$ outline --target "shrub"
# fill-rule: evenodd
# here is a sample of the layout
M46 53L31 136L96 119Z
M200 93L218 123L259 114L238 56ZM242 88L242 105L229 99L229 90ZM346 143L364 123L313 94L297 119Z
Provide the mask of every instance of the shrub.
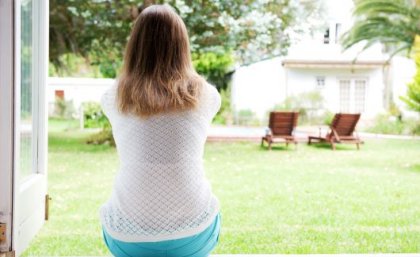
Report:
M233 57L231 53L227 53L221 54L210 52L204 53L196 53L192 55L193 64L198 73L204 76L208 81L216 86L220 90L226 90L229 84L230 78L228 74L230 69L233 64Z
M382 134L409 135L420 135L420 124L419 120L415 119L402 119L401 116L395 116L388 114L379 114L375 119L374 125L366 130L369 132Z
M115 147L115 141L112 134L112 130L110 129L103 129L103 130L89 137L86 142L87 142L87 144L101 145L102 144L108 144Z
M59 117L57 118L69 119L74 118L75 112L75 108L72 100L68 101L58 97L55 100L54 116Z
M402 134L404 129L404 125L403 122L398 119L394 116L387 114L380 114L375 118L374 125L370 128L367 129L368 132L384 134Z
M420 120L418 119L408 119L404 121L406 122L405 123L407 128L408 133L412 135L420 135Z
M408 108L414 111L419 112L420 112L420 53L418 53L415 58L416 62L416 68L417 70L412 82L408 84L407 85L407 95L405 96L400 97L401 100L405 102Z
M316 91L312 91L310 92L306 92L291 96L287 97L284 102L280 104L273 107L272 111L294 111L299 112L299 123L302 124L316 125L323 124L328 124L331 122L333 115L332 113L324 109L324 100L320 92Z
M252 110L248 109L242 109L244 110L239 110L236 114L236 124L241 125L251 126L252 125L260 125L261 122L260 121Z
M110 128L110 124L109 121L103 112L101 107L99 103L95 102L86 102L82 104L84 123L84 128Z
M330 126L334 118L335 114L327 110L325 112L324 110L323 121L323 125L327 125Z
M90 136L86 141L87 144L108 144L115 147L115 141L113 137L111 124L106 116L103 111L99 103L95 102L87 102L83 104L84 126L86 128L102 128L101 131Z

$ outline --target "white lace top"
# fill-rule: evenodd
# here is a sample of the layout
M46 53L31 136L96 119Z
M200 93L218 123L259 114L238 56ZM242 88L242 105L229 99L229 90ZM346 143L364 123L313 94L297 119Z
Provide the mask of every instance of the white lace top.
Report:
M202 159L207 130L214 116L220 107L221 101L220 96L213 86L206 84L201 92L199 105L197 109L179 112L160 114L143 119L133 115L120 114L115 106L116 86L111 87L102 97L101 104L104 111L111 123L120 161L119 171L116 176L111 197L101 208L100 213L102 223L107 232L115 239L128 242L151 242L176 239L193 235L203 231L211 224L219 211L219 204L217 198L213 195L210 185L205 176Z

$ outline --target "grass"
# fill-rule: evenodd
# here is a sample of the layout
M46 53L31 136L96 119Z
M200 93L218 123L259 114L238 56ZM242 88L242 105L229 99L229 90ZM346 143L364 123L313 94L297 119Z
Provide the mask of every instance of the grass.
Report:
M420 141L378 140L368 140L359 152L352 146L341 146L334 152L325 146L307 146L302 144L295 150L278 147L269 152L252 143L210 143L206 145L204 161L207 175L222 206L222 234L215 253L361 253L384 252L420 252ZM107 146L95 146L82 144L88 134L66 129L78 125L54 121L50 130L49 153L49 193L53 198L49 220L26 252L24 256L110 255L102 242L98 211L99 207L109 197L118 161L115 150Z

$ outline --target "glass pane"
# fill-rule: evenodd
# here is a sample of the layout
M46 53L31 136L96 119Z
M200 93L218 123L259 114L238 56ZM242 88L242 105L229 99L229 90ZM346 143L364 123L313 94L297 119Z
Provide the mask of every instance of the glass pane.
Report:
M366 87L366 80L356 80L355 83L355 110L357 113L361 113L365 111L365 105Z
M21 3L21 96L21 104L20 109L21 113L20 126L20 153L19 157L20 171L20 175L23 176L31 174L33 170L33 160L34 156L33 151L33 141L32 106L33 76L33 41L32 24L33 15L32 0L22 0Z
M340 104L340 112L345 113L349 113L350 111L350 80L340 80L339 82Z

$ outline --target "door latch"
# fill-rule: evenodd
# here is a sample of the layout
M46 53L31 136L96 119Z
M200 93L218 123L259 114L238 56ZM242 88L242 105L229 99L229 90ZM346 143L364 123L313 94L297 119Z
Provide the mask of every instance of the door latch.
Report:
M6 224L4 223L0 223L0 243L4 242L5 240L6 242Z
M45 197L45 220L47 221L49 218L50 200L51 202L52 198L47 194Z

